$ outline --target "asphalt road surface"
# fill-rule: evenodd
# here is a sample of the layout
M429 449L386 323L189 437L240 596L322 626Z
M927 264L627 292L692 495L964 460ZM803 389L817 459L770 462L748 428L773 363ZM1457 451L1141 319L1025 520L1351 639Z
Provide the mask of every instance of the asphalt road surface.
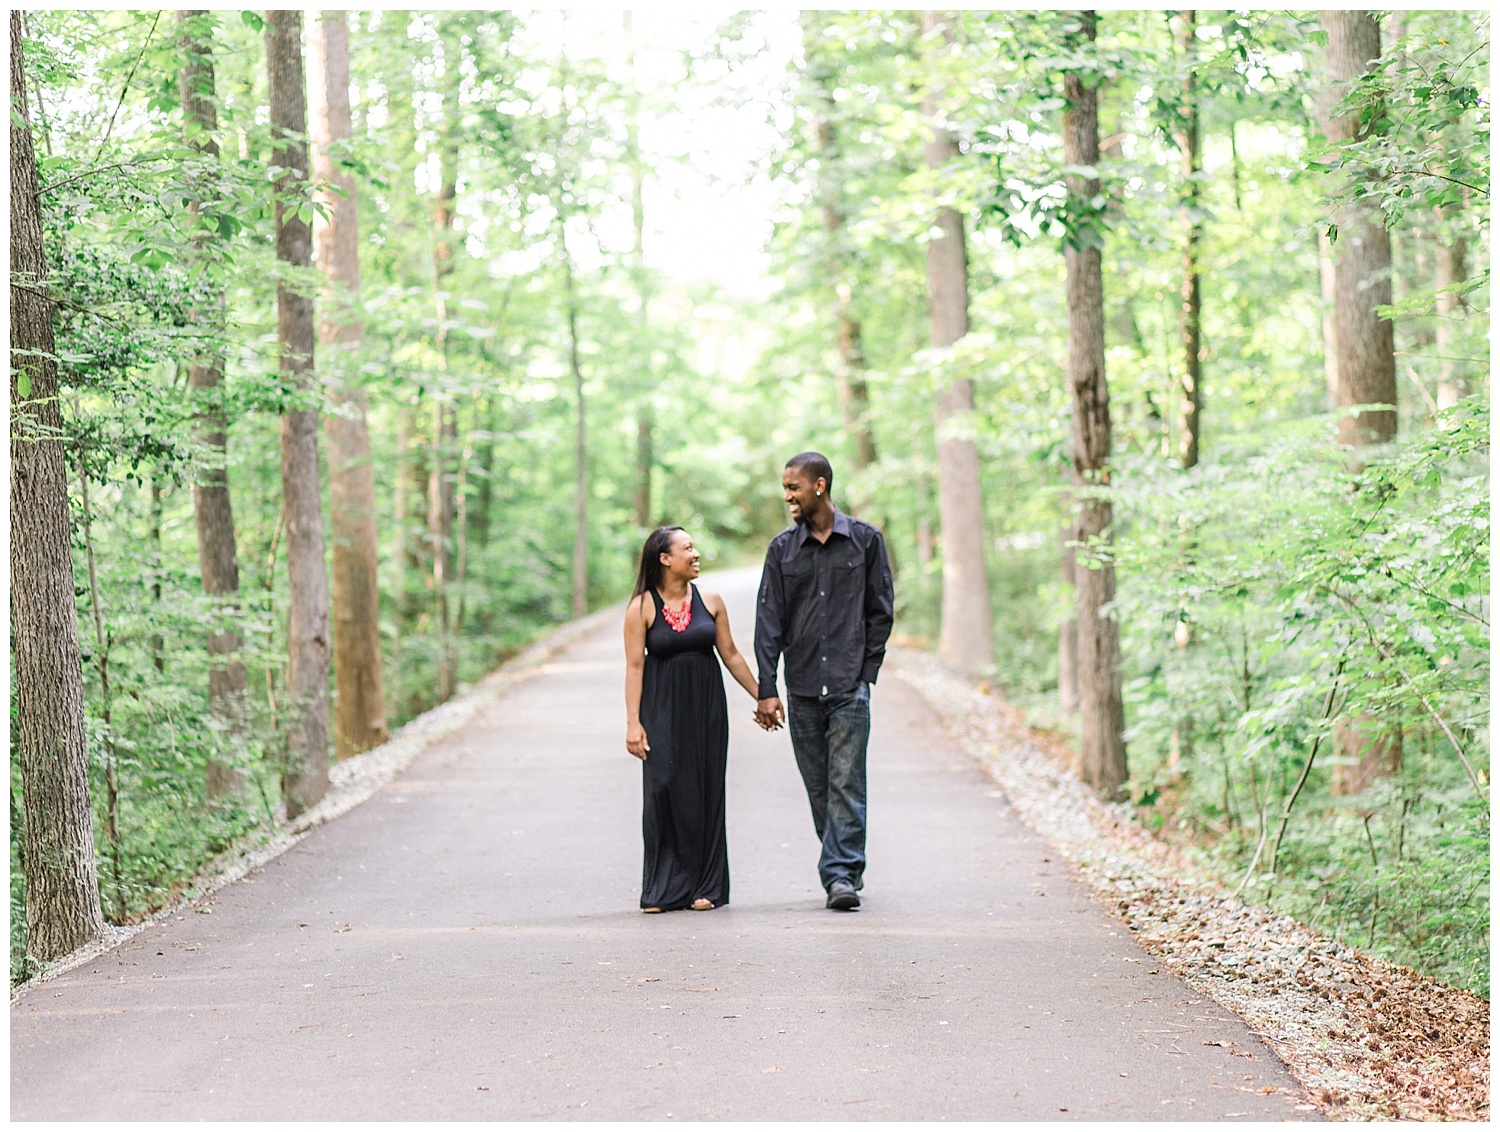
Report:
M861 911L828 912L816 875L817 843L785 731L765 735L752 724L750 699L732 683L728 797L732 903L716 911L640 914L640 768L623 749L622 661L617 627L583 639L433 747L374 797L180 918L152 927L98 959L22 994L11 1014L11 1108L13 1119L101 1120L226 1119L1299 1119L1294 1079L1242 1021L1166 973L1108 916L1045 843L1017 820L989 778L951 743L915 692L890 676L873 690L868 867ZM718 575L742 649L751 650L754 570Z

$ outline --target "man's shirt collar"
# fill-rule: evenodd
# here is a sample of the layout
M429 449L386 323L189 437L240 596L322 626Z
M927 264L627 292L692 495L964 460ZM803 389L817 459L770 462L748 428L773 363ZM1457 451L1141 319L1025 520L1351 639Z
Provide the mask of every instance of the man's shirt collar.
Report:
M850 518L834 505L835 518L830 534L840 534L852 539L852 527ZM795 540L796 544L796 549L800 549L811 535L809 524L803 521L798 521L795 525L797 532Z

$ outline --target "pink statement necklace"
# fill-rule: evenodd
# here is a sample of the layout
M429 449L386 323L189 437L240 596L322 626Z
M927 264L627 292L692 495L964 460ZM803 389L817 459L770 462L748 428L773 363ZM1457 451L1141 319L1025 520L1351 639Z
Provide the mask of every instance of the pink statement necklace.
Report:
M682 633L690 624L692 617L691 601L692 597L690 589L688 594L679 610L673 610L663 601L662 611L668 625L674 632Z

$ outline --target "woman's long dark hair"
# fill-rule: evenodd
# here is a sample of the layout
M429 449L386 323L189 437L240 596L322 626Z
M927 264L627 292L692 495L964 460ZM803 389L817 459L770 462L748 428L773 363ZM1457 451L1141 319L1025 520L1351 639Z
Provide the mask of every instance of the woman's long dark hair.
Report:
M632 597L638 596L650 590L659 589L664 571L664 567L660 560L661 554L670 552L674 533L685 530L679 526L665 525L654 529L646 539L643 547L637 579Z

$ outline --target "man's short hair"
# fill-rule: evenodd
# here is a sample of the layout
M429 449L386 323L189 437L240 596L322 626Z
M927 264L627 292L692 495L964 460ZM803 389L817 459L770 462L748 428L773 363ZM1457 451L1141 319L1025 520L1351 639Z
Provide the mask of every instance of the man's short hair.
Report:
M797 454L788 460L785 467L796 471L803 475L811 482L815 483L818 478L823 478L830 492L833 484L833 471L827 458L820 453L813 451L808 451Z

